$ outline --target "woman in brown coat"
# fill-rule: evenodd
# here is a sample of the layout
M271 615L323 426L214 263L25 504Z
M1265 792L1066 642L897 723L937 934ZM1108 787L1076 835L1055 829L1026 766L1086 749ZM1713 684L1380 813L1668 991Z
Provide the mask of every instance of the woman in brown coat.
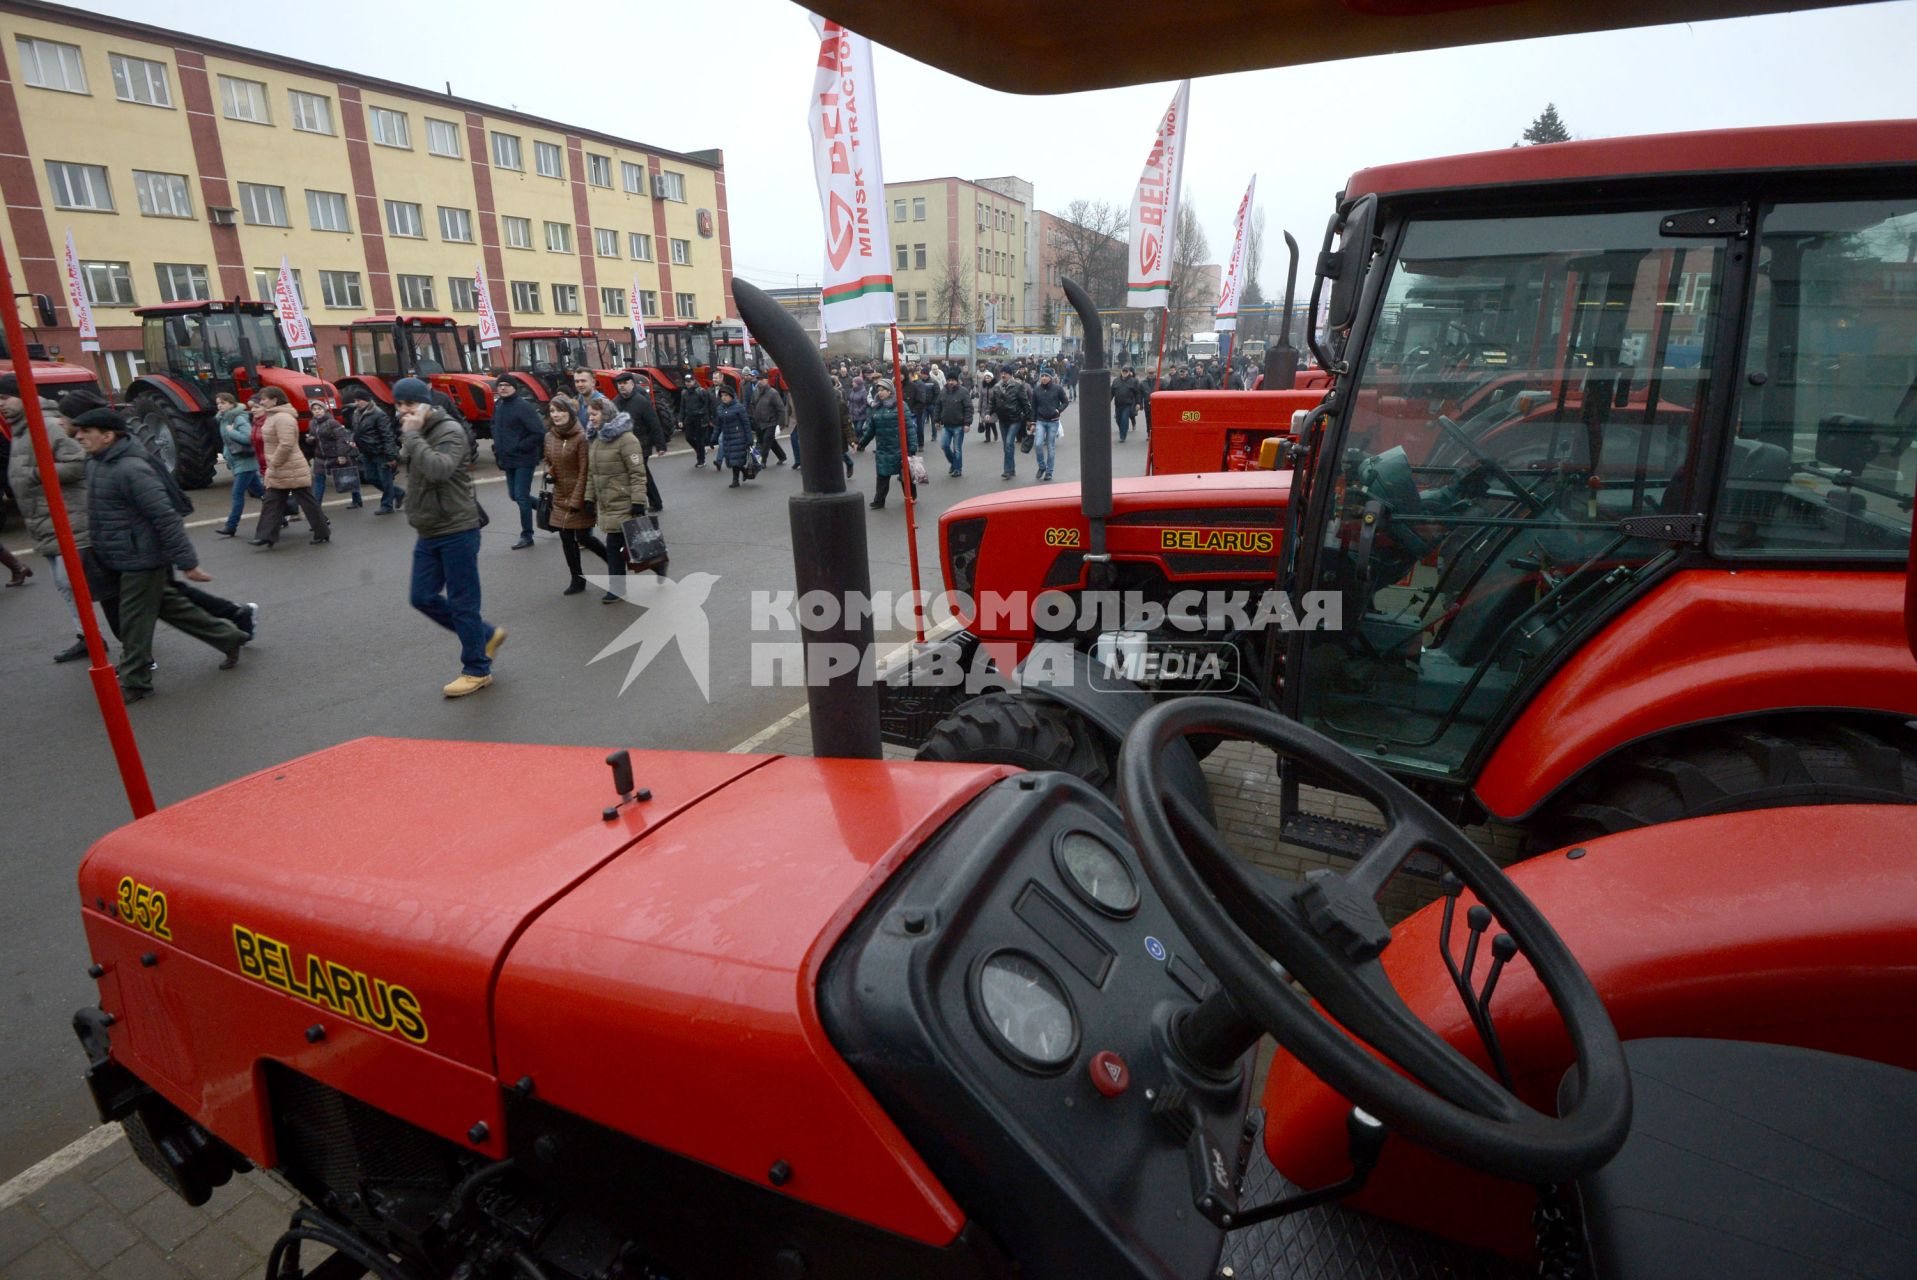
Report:
M313 472L300 447L298 418L283 392L271 386L260 389L250 404L256 421L260 422L260 455L265 493L259 525L250 545L273 547L284 524L288 500L296 503L311 527L313 545L330 542L330 523L312 491Z
M551 523L559 535L571 582L562 594L580 594L586 587L579 554L582 546L605 560L607 547L592 533L594 519L588 508L590 496L586 436L577 420L576 409L569 396L555 395L546 408L548 428L543 437L544 460L547 471L547 485L552 493Z

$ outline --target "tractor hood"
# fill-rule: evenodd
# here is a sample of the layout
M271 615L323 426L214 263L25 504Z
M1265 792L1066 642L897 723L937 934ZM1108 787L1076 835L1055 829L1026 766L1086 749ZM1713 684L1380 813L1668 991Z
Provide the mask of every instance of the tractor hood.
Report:
M948 817L1007 769L701 753L633 753L635 782L648 795L604 816L616 797L602 749L362 738L247 777L119 828L93 847L79 871L86 929L117 1061L254 1161L272 1166L284 1131L273 1110L274 1062L448 1139L500 1157L512 1152L501 1083L534 1081L538 1099L647 1142L756 1180L776 1158L809 1170L807 1197L925 1239L949 1239L962 1219L824 1037L813 1004L818 965L860 908Z

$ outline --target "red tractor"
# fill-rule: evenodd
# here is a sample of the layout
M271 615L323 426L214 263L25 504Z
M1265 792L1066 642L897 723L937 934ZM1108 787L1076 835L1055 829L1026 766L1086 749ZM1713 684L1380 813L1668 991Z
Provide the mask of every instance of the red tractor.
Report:
M98 390L98 382L93 372L83 367L51 359L46 348L29 329L26 357L30 363L31 375L43 398L56 398L63 392L80 389ZM45 294L18 295L31 298L35 303L37 317L42 327L51 327L58 322L51 301ZM5 458L12 447L32 447L25 439L15 441L4 422L0 422L0 458ZM17 364L8 348L4 332L0 332L0 373L13 374ZM4 491L4 502L0 502L0 524L11 512L12 491L0 481L0 490Z
M592 373L599 390L609 398L618 395L614 379L627 368L619 345L586 328L514 331L509 371L538 404L546 402L555 392L572 393L572 374L581 369Z
M1110 483L1109 462L1087 462L1085 483L1014 491L958 503L940 521L947 587L986 600L1044 590L1076 608L985 609L888 697L888 736L932 758L1071 768L1108 789L1131 721L1168 693L1225 692L1278 710L1390 771L1455 820L1522 823L1545 847L1652 822L1778 804L1917 800L1917 674L1903 658L1898 613L1917 465L1917 274L1909 258L1917 120L1609 139L1392 165L1352 176L1327 234L1313 310L1328 287L1333 340L1315 354L1338 381L1306 425L1295 470L1165 475ZM1190 590L1274 589L1313 629L1208 596L1190 626L1087 617L1102 592L1163 604ZM1295 770L1283 797L1287 838L1356 856L1376 832L1299 813ZM1015 691L927 685L926 666L973 667L983 652L1002 673L1027 660ZM1151 657L1198 648L1224 657L1210 683L1153 683ZM1026 656L1038 639L1069 640L1075 651L1036 670ZM1110 456L1105 431L1089 430L1081 447Z
M128 411L147 419L147 426L170 430L177 454L176 472L182 487L204 487L212 483L220 451L213 396L220 391L232 392L243 402L263 387L275 386L286 394L303 430L308 426L314 404L338 411L338 393L332 385L302 370L286 348L271 304L236 299L231 301L192 301L156 304L134 310L143 323L144 372L126 388Z
M638 356L638 369L659 389L670 393L676 415L678 393L687 374L691 374L700 386L712 387L724 384L737 393L742 385L738 367L721 363L721 352L736 352L743 349L729 344L721 348L715 338L734 337L721 328L716 336L713 323L694 320L648 322L646 328L647 346Z
M459 413L481 435L489 434L495 378L481 367L472 329L462 332L456 320L447 316L375 315L350 323L349 373L338 380L342 390L356 385L365 389L389 412L393 409L391 384L401 377L416 376L450 398Z
M1157 705L1129 727L1114 801L1071 773L881 760L870 622L807 623L807 646L850 644L848 673L809 688L817 758L615 751L570 747L360 739L252 775L113 831L87 853L78 881L98 1004L75 1014L95 1101L150 1171L191 1204L247 1168L267 1168L302 1198L267 1263L270 1280L304 1275L302 1250L325 1249L328 1280L957 1277L1153 1280L1329 1274L1602 1276L1908 1275L1917 1184L1917 853L1908 809L1862 805L1731 814L1611 836L1507 872L1401 782L1328 738L1260 706L1202 697ZM1376 804L1388 827L1354 867L1291 880L1246 867L1184 796L1177 767L1197 733L1256 740ZM791 508L799 589L869 596L861 503L837 464L834 396L817 350L771 297L741 282L738 303L794 387L808 470ZM446 785L416 787L403 817L349 841L295 826L262 851L231 840L232 814L326 806L344 775L539 776L540 804ZM1445 897L1393 930L1375 902L1415 850L1445 865ZM1269 1032L1281 1050L1259 1095L1258 1042Z

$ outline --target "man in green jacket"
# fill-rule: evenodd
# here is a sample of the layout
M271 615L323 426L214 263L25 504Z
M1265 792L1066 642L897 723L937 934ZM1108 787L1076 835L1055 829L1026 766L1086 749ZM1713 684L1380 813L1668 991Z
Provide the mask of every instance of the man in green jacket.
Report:
M393 384L395 406L403 433L399 459L410 475L403 507L416 534L410 593L411 605L439 625L455 632L461 644L462 675L443 687L445 697L464 697L491 684L491 663L507 636L506 629L486 623L481 614L481 585L477 565L483 519L470 469L472 446L465 427L433 403L430 387L422 379L407 377Z

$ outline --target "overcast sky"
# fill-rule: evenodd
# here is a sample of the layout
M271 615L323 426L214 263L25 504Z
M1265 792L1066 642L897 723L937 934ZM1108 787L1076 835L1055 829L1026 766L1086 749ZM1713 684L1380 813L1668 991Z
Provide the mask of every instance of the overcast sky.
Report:
M1233 211L1254 170L1273 245L1290 229L1311 261L1334 195L1351 171L1377 163L1508 146L1549 101L1578 137L1770 124L1917 116L1917 0L1881 4L1439 51L1201 79L1191 89L1192 144L1183 175L1217 261L1228 255ZM92 0L88 8L227 41L258 30L267 50L437 90L450 79L454 93L682 151L720 146L726 154L735 271L764 286L818 282L821 238L805 115L817 45L803 7L780 0L542 6L519 0L336 0L298 7L247 0ZM882 48L875 67L887 179L1017 174L1035 183L1039 205L1056 213L1079 196L1127 204L1171 83L1056 97L1008 95L981 88ZM1262 280L1268 294L1283 289L1283 254L1268 252Z

